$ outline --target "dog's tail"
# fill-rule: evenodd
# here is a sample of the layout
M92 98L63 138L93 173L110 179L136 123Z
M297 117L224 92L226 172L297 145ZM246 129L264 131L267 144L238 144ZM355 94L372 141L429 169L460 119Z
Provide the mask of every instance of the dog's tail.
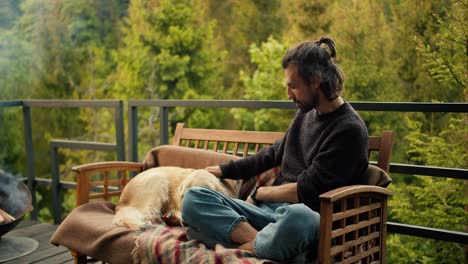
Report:
M117 226L126 227L137 230L141 227L140 226L145 224L146 222L145 216L136 208L131 206L126 206L118 205L116 209L116 213L113 219L112 223Z

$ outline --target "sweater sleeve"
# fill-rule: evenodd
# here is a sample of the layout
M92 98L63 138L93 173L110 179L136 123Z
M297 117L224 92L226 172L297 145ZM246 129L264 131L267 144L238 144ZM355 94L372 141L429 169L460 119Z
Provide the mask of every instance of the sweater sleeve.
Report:
M283 150L283 145L284 137L278 140L272 145L268 147L262 149L257 153L253 155L249 156L245 158L229 162L220 166L223 174L221 178L236 179L241 179L246 180L253 176L261 173L280 164L282 156Z
M325 144L322 145L318 153L312 161L310 166L299 174L297 180L297 187L299 202L303 203L314 210L319 210L319 195L336 188L352 184L354 177L357 177L364 172L368 164L367 151L368 146L367 133L358 127L339 132L330 137Z

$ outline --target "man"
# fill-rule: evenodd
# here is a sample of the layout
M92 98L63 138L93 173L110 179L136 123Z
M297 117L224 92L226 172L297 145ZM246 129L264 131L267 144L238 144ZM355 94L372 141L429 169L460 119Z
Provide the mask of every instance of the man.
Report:
M230 198L205 188L191 188L185 195L182 203L182 218L189 228L187 232L189 238L201 241L209 247L213 247L218 243L228 247L237 247L252 252L256 257L280 261L292 259L307 252L317 255L319 222L319 195L333 189L343 186L358 183L368 166L367 152L368 136L365 124L351 106L341 96L344 78L341 70L333 61L336 54L334 41L330 38L324 37L317 41L304 42L287 51L283 58L282 65L284 69L288 96L299 108L284 137L273 145L250 157L207 169L218 177L234 179L247 179L276 166L282 167L272 186L256 188L246 201Z

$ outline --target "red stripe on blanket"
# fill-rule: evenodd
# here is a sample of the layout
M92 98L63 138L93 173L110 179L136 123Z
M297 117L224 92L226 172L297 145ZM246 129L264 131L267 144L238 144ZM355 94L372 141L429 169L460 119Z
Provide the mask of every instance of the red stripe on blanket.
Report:
M223 262L220 258L216 252L214 252L214 256L215 264L223 264Z
M178 240L176 240L175 247L175 264L179 264L180 262L181 253L180 246L180 241Z
M159 236L156 241L154 249L157 260L160 263L162 263L162 256L160 250L161 241ZM161 234L161 236L166 234L170 232L170 228L166 228Z
M245 259L245 258L242 253L242 251L238 249L238 250L235 251L235 255L240 259L241 259L243 264L252 264L249 260Z

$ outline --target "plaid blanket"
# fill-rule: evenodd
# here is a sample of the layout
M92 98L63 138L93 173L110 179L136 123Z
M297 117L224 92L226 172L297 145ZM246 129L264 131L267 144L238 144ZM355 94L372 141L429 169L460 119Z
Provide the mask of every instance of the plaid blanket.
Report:
M167 226L163 224L161 225L146 225L141 227L141 230L137 236L135 242L136 246L132 253L134 263L151 264L149 263L160 264L188 264L192 263L201 264L210 264L237 263L248 264L275 263L270 261L255 258L250 252L237 249L224 248L223 246L217 244L215 249L209 249L201 243L194 240L188 240L186 234L186 227L181 227Z

